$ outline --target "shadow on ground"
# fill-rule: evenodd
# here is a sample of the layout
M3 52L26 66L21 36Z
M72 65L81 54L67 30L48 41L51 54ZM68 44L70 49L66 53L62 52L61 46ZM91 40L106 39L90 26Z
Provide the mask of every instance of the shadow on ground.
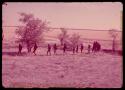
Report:
M6 55L13 56L24 56L28 53L24 52L20 53L22 54L18 54L18 52L2 52L2 55Z

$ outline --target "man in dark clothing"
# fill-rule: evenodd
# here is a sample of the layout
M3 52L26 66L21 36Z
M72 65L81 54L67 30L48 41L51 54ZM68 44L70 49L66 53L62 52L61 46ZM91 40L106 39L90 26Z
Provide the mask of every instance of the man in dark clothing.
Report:
M63 50L63 54L67 52L66 51L67 47L65 43L64 42Z
M21 54L22 49L22 45L20 43L18 48L19 48L18 54Z
M78 44L76 47L76 53L78 53Z
M91 45L88 45L88 53L90 53L91 47Z
M92 52L95 52L96 48L96 42L94 41L93 43Z
M95 51L100 51L101 47L100 43L96 42L97 45L96 46L97 50Z
M38 47L36 43L35 43L33 52L36 56L36 53L35 52Z
M54 54L58 54L56 53L57 47L57 45L55 43L53 47L54 51Z
M98 50L98 42L96 40L95 45L95 52L99 51Z
M48 46L47 55L50 54L51 56L51 47L49 43Z
M101 44L99 42L99 52L101 49Z
M82 54L82 52L84 47L82 43L81 45L81 49L80 47L81 51Z

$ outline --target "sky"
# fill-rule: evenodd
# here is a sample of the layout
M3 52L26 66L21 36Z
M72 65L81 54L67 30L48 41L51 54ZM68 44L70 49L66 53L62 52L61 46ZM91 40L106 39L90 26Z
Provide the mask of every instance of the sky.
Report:
M44 3L46 2L39 3L41 2L37 3L32 2L28 3L20 2L21 3L13 2L9 2L8 1L7 6L3 6L2 11L3 26L4 25L18 25L21 23L18 21L20 16L19 15L18 13L20 12L31 13L35 15L35 17L37 17L43 20L46 20L50 22L50 26L55 27L61 27L78 28L82 28L99 29L109 29L113 28L119 30L121 30L121 23L122 7L123 7L122 3L118 2L111 2L89 3L51 3Z
M40 19L42 20L46 20L50 22L49 26L52 27L56 27L61 28L59 27L72 28L95 29L104 30L115 29L121 31L122 31L122 16L123 4L119 2L93 2L75 3L71 3L47 2L11 2L7 2L7 6L2 6L2 15L3 25L6 26L11 26L20 25L19 19L20 17L18 13L21 12L30 13L34 14L35 17ZM104 34L103 37L106 37ZM93 36L95 35L97 34L93 34ZM54 35L54 32L53 33Z

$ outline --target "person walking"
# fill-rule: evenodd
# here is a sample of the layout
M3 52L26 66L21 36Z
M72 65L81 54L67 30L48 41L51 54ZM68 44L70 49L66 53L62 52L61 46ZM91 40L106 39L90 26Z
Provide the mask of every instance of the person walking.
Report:
M81 49L80 47L81 53L82 53L84 47L82 43L81 45Z
M96 42L94 41L93 43L92 52L95 52L96 50Z
M21 54L22 49L22 45L20 43L18 49L18 51L19 49L18 54Z
M73 54L75 54L75 46L74 45L72 46Z
M67 46L64 42L63 50L63 54L66 53Z
M101 46L99 42L98 41L96 46L97 48L97 52L99 52L101 48Z
M76 47L76 53L78 53L78 44Z
M47 55L51 55L51 47L49 43L48 46Z
M53 47L54 51L54 54L58 54L56 53L57 49L57 45L55 43Z
M33 50L33 52L36 56L36 53L35 53L38 47L36 43L35 44Z
M91 49L91 45L89 43L88 48L88 54L89 54Z

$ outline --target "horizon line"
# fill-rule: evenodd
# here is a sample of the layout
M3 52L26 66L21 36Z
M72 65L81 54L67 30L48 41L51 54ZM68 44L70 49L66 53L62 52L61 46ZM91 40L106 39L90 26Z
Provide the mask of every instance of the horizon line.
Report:
M97 29L85 29L73 28L65 28L63 29L74 30L82 30L95 31L108 31L112 29L105 30ZM53 29L58 30L56 29L61 29L63 27L57 28L59 27L49 27L49 29ZM1 26L4 27L20 27L18 26ZM115 32L123 32L121 31L120 31L115 29Z

